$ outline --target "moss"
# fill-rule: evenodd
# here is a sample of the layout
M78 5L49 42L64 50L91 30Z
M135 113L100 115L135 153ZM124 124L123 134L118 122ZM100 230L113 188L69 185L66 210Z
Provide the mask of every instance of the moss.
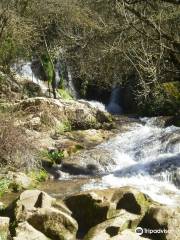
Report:
M72 100L73 98L69 92L67 91L69 90L63 89L58 89L59 96L63 99L66 100Z
M48 81L51 82L52 82L54 74L54 70L51 62L48 56L48 54L43 54L41 57L41 59L44 71L46 75Z

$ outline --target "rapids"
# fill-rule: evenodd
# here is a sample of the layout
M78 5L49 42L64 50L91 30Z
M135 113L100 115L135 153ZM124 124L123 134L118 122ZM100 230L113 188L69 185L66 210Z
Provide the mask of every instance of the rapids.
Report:
M96 188L103 188L127 186L135 187L152 197L155 200L161 203L172 205L178 203L180 196L180 190L178 189L180 186L180 128L173 126L164 128L156 125L157 118L145 118L141 119L142 123L134 123L127 132L118 134L118 136L96 147L106 149L112 153L113 164L109 163L110 172L101 178L101 181L97 183L96 180L90 180L92 181L81 188L84 190Z

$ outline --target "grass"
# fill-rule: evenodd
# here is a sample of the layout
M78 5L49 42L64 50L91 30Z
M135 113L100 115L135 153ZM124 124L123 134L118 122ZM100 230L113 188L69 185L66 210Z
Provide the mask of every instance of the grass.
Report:
M57 127L56 130L56 132L61 134L65 132L70 132L72 129L71 125L69 121L63 121L65 122L60 122Z
M5 193L9 192L9 187L11 183L11 181L5 178L2 178L0 181L0 197L4 195Z
M29 174L28 174L30 178L34 180L36 182L43 182L47 180L48 178L48 173L43 169L39 170L35 171L35 170L30 172Z

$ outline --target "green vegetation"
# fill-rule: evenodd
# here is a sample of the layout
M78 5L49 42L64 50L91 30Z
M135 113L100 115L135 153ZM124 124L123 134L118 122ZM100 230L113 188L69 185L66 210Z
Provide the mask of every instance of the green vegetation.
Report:
M41 170L37 170L31 171L28 175L36 182L43 182L47 180L48 179L48 175L47 171L43 170L45 169L39 169Z
M69 92L67 91L69 90L63 89L58 89L59 96L63 99L66 100L72 100L73 99Z
M60 164L62 159L64 158L64 151L53 150L51 151L44 150L39 153L39 158L41 158L43 160L48 162L53 165L54 164Z
M60 134L62 134L66 132L70 132L72 129L71 123L69 121L65 121L63 122L59 122L59 123L56 128L56 132Z
M63 82L66 65L70 66L72 75L75 80L81 96L86 97L88 90L92 87L100 92L105 90L109 91L113 86L118 85L125 87L131 78L131 86L136 106L140 111L149 114L161 114L164 105L163 91L158 90L158 94L154 94L154 90L159 89L167 80L171 82L179 81L180 55L180 43L179 38L180 28L179 19L180 5L173 1L164 0L140 1L122 1L70 0L66 1L60 0L44 0L34 1L15 0L13 1L2 1L0 4L0 20L3 24L0 27L0 70L4 72L10 71L10 66L19 59L31 59L33 56L40 60L45 71L46 79L52 84L53 94L56 98L56 87L54 65L57 59L61 59L63 64L59 95L64 99L72 99L65 91ZM151 103L155 103L149 111L147 108ZM171 111L174 113L176 108Z
M6 178L2 178L1 180L0 178L0 197L9 191L9 187L11 182L7 179Z

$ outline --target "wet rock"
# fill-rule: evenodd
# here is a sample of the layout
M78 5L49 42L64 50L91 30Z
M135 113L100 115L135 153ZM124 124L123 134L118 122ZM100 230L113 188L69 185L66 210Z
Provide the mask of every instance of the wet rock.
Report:
M122 209L120 214L119 212L119 216L105 221L101 223L90 229L86 236L85 236L84 240L99 240L97 239L109 240L110 238L115 236L119 234L123 230L128 228L135 229L140 221L140 216L138 215L132 214Z
M29 224L27 223L29 222L21 222L23 223L19 223L17 228L16 229L16 237L13 238L13 240L32 240L36 239L41 240L46 240L50 239L45 236L45 235L38 231Z
M112 131L99 129L100 130L94 129L90 129L86 130L82 130L72 131L65 134L65 135L71 139L80 143L86 148L90 148L95 146L109 139L109 138L114 136L116 134Z
M79 227L79 233L78 231L79 236L83 236L93 227L107 220L114 219L120 217L128 222L128 219L132 220L127 224L133 229L135 228L144 216L149 208L149 206L154 202L147 197L147 196L135 189L125 187L117 189L112 189L98 190L90 191L79 194L74 195L66 198L65 201L66 204L73 214L72 216L77 220ZM103 230L108 224L104 223L106 225L102 225L102 233L104 237L107 233ZM132 219L136 220L133 223ZM114 223L110 221L109 224ZM136 218L131 218L134 216ZM94 233L93 236L97 234Z
M9 230L9 225L10 219L7 217L0 217L0 239L3 240L7 240L10 235Z
M61 170L70 173L70 174L79 175L83 174L88 175L88 174L92 175L101 174L110 171L110 163L109 165L110 161L112 166L114 161L112 158L112 154L109 151L104 149L94 148L94 149L82 151L79 153L69 158L63 159L62 164Z

